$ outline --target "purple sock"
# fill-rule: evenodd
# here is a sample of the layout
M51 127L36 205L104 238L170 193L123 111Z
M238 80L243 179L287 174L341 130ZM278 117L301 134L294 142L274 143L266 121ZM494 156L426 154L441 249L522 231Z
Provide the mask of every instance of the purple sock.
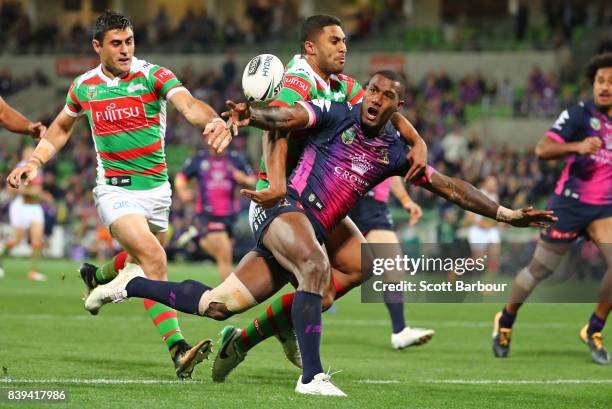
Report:
M516 314L512 314L507 311L505 307L502 311L502 315L499 320L499 324L500 328L512 328L516 318Z
M198 314L199 301L203 293L211 289L211 288L202 283L192 280L186 280L182 282L170 282L150 280L142 277L136 277L129 282L126 287L126 291L129 297L145 298L156 301L185 313Z
M391 320L393 333L396 334L402 331L405 327L404 306L404 302L403 293L398 291L390 291L384 293L385 304L388 310Z
M594 334L592 333L602 332L603 329L605 324L606 319L603 319L599 317L594 313L593 313L590 318L588 327L587 332L590 335Z
M291 311L295 333L297 337L302 359L303 372L302 373L302 383L308 383L313 379L316 374L323 372L320 356L320 347L322 327L322 297L317 294L301 291L296 291Z

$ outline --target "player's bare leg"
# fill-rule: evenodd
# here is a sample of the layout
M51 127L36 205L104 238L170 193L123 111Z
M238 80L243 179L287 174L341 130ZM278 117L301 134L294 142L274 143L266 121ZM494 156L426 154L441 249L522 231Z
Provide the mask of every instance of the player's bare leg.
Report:
M219 274L222 280L226 279L230 275L232 268L232 259L233 255L232 248L232 242L226 231L215 231L214 232L210 232L204 237L200 239L199 243L202 249L212 256L215 260L218 268Z
M29 228L30 242L32 250L31 261L31 266L30 271L28 274L28 279L36 281L46 281L47 277L43 274L39 272L38 265L39 260L41 256L43 246L44 232L44 223L40 222L36 222L31 224Z
M0 276L4 275L5 273L2 263L3 259L9 254L12 249L22 242L25 237L26 231L25 229L17 226L12 226L12 233L11 237L5 244L4 248L0 254Z
M493 352L496 357L507 357L509 353L512 329L519 310L521 306L538 284L541 281L552 275L559 265L569 248L569 244L563 243L549 243L539 239L534 254L528 266L519 271L513 282L509 301L505 306L502 311L497 313L494 318L493 341Z
M597 363L606 365L610 363L610 355L604 346L602 338L602 332L607 318L612 308L612 218L606 218L593 221L587 229L589 237L596 243L605 259L608 267L606 273L602 279L598 295L598 302L589 320L589 323L582 328L580 332L580 339L590 347L592 359Z

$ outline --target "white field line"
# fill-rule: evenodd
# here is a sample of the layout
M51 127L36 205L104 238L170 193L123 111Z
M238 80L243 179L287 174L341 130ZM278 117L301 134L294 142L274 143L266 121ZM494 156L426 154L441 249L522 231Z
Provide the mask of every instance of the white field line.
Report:
M4 321L13 320L21 321L22 320L49 320L62 319L80 321L85 321L93 323L97 320L110 321L147 321L147 316L138 314L130 315L118 315L108 314L104 316L94 317L84 312L84 314L74 315L29 314L22 315L16 314L0 314L0 320ZM437 327L466 328L487 328L492 327L492 321L463 321L459 320L437 321L428 321L416 320L408 322L416 326ZM388 326L390 321L386 320L335 319L324 314L324 322L329 325L350 326ZM526 322L520 322L520 328L543 329L554 329L577 328L581 325L576 324L557 322L546 322L542 323ZM246 321L244 316L236 316L226 321L232 323L237 323ZM181 319L195 319L195 317L186 315Z
M429 384L482 385L593 385L612 384L612 379L561 379L539 380L506 380L484 379L448 379L417 381L412 381L389 379L385 380L369 379L355 380L351 383L379 385L394 384ZM188 380L184 381L178 380L152 379L83 379L76 378L68 379L22 379L0 378L0 384L30 384L34 385L47 384L74 385L167 385L177 384L184 385L210 383L208 381L198 380ZM242 383L254 383L252 382L239 382Z

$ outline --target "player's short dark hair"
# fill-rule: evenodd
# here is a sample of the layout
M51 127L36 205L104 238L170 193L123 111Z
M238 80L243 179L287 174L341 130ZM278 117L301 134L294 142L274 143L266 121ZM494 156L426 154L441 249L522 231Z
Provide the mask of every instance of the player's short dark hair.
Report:
M308 17L303 23L301 27L300 34L300 46L303 53L304 49L304 45L306 41L311 41L315 35L319 33L324 27L331 26L338 26L342 27L342 24L339 18L331 15L319 14Z
M379 75L384 77L394 82L398 82L400 86L398 91L399 99L403 101L405 94L406 83L403 76L396 72L391 70L379 70L372 75L368 81L368 84L374 76Z
M133 30L133 26L128 17L112 10L107 10L97 18L93 28L93 38L100 42L101 45L106 32L114 29L125 30L129 28Z
M612 68L612 52L605 52L607 53L600 54L593 57L589 62L586 68L586 75L592 84L595 79L597 71L602 68Z

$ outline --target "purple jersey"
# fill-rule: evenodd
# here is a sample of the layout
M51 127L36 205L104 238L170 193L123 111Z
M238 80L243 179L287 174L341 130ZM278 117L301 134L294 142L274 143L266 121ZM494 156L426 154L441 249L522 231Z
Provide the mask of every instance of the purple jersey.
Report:
M596 136L602 140L602 148L595 155L570 155L565 160L565 167L557 183L555 191L557 195L569 197L576 199L583 203L595 205L607 205L612 203L612 118L598 110L592 101L579 103L562 112L546 136L560 143L573 142L579 142L590 136Z
M313 131L297 166L290 178L290 187L300 196L300 201L307 211L320 225L328 233L344 218L360 197L366 195L370 189L391 176L405 174L408 169L406 155L410 147L389 121L376 138L370 138L365 135L360 124L360 104L352 106L346 103L338 103L325 100L305 101L298 101L309 113L308 127Z
M235 214L239 209L236 191L237 183L234 177L234 171L241 171L249 175L253 174L252 169L237 152L231 151L226 154L218 156L211 154L206 150L200 150L198 154L186 161L181 171L182 175L188 179L197 178L196 202L195 209L197 214L206 213L215 216L227 216Z

